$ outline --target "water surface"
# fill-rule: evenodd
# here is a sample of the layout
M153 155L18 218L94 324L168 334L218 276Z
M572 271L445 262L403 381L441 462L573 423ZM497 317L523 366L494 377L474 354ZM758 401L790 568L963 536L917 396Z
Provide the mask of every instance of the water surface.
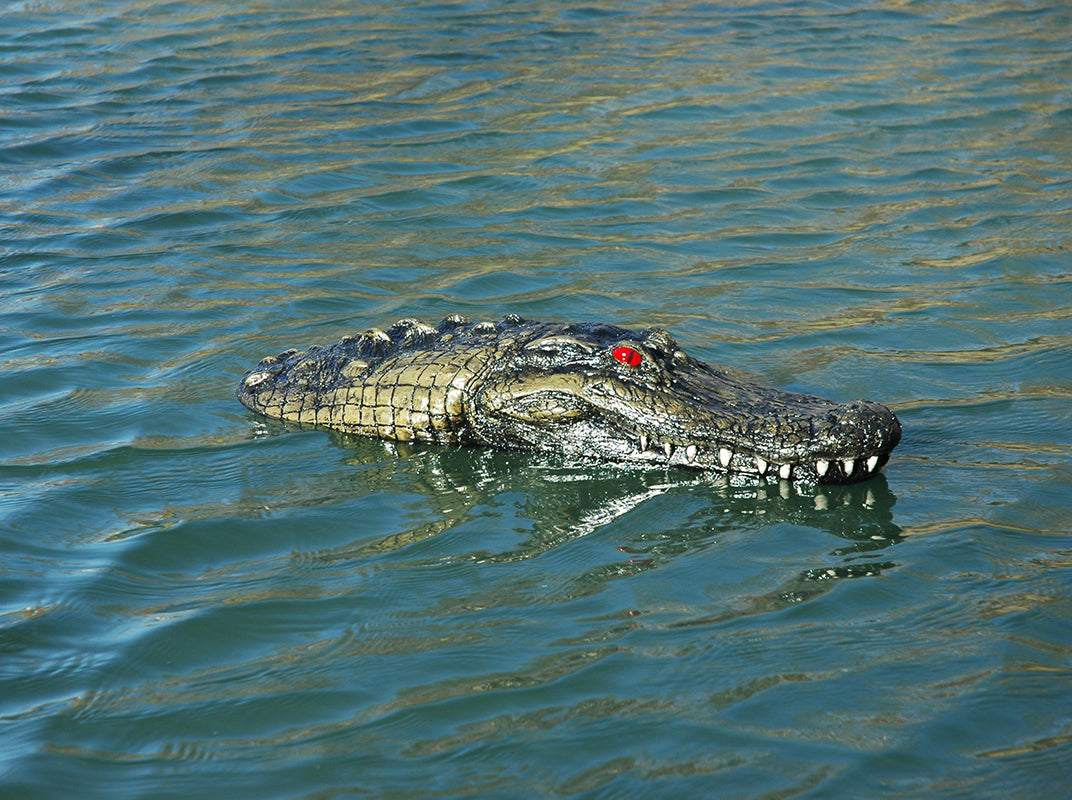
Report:
M14 4L0 11L0 600L0 793L14 798L659 797L1063 797L1072 781L1072 327L1072 55L1072 16L1063 3L436 3L116 2ZM906 433L884 474L860 485L818 491L456 448L404 447L264 422L234 400L238 377L263 356L415 316L431 322L453 312L667 326L694 356L744 369L770 384L845 400L869 396L896 409Z

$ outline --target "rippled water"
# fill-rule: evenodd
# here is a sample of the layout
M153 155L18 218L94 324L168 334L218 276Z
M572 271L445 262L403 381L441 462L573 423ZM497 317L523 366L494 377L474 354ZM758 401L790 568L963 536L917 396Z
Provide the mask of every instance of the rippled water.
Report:
M157 3L13 3L0 12L0 569L0 795L13 798L641 797L1063 797L1072 782L1072 268L1072 15L1063 3L534 3ZM695 356L749 370L767 383L844 400L871 396L899 412L906 434L884 474L864 484L816 492L775 484L739 487L668 471L627 471L504 452L399 446L263 423L234 400L237 378L262 356L408 317L505 314L668 327Z

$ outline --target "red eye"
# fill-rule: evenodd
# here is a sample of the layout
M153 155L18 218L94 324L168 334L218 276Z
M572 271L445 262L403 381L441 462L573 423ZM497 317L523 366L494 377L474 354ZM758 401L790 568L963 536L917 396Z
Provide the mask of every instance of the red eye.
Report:
M642 355L634 349L626 346L621 346L614 349L613 355L616 360L631 367L636 367L640 365L643 359Z

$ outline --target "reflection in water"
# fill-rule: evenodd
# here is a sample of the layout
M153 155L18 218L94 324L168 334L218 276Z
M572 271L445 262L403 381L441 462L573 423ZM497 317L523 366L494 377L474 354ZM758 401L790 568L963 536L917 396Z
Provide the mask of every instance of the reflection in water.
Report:
M575 540L608 529L655 498L665 495L688 495L692 502L701 497L706 505L696 509L676 527L661 528L621 549L628 557L626 564L603 568L580 583L610 579L656 567L662 562L704 547L723 533L760 532L780 523L823 531L842 541L829 552L836 562L802 567L799 586L787 587L776 595L794 603L811 597L817 588L838 579L878 574L894 564L876 558L901 538L901 529L892 521L895 498L882 474L869 481L845 486L802 486L784 481L756 483L677 470L641 470L594 464L573 465L553 457L470 448L383 443L330 431L332 442L349 452L348 463L361 468L343 485L321 491L339 495L407 492L427 504L418 523L405 530L318 554L317 558L333 561L396 553L413 566L454 561L495 564L530 559ZM496 551L476 548L424 560L405 555L402 551L473 521L488 508L510 503L516 511L518 532L526 537L515 548ZM275 429L294 429L294 425L276 424Z
M491 734L524 738L526 730L568 730L577 719L603 725L619 714L641 714L660 724L685 710L674 700L622 700L600 690L527 708L514 693L543 691L594 671L613 673L624 652L647 653L652 646L643 636L670 637L655 648L685 655L696 645L675 639L689 629L718 626L812 601L830 592L845 578L875 576L895 566L887 551L902 538L892 514L895 498L881 475L866 483L808 489L786 483L740 485L687 472L568 464L547 456L472 448L392 444L328 431L348 467L317 476L318 494L326 503L344 503L355 497L383 496L402 513L401 530L305 554L297 567L331 566L354 594L343 599L355 608L353 625L296 651L308 671L336 673L344 663L377 670L370 658L405 663L416 654L444 668L373 695L354 717L291 732L311 757L340 754L395 726L431 719L432 728L413 736L406 758L452 753ZM717 602L659 596L652 607L602 601L599 614L586 615L586 604L624 579L678 570L691 562L712 564L741 555L743 543L765 540L779 530L800 535L804 556L778 584L767 586L768 564L756 571L755 588L717 596ZM488 696L507 710L435 733L434 721L445 703L479 703ZM725 690L748 698L780 683L780 668L770 676ZM594 565L572 555L583 540L598 546ZM658 508L664 501L683 507L669 515ZM299 426L271 422L270 430L289 431ZM723 554L711 548L730 541L739 543ZM732 647L737 635L727 627L722 632ZM300 506L310 499L299 491L293 501ZM366 577L379 588L359 586ZM286 510L274 502L271 514Z

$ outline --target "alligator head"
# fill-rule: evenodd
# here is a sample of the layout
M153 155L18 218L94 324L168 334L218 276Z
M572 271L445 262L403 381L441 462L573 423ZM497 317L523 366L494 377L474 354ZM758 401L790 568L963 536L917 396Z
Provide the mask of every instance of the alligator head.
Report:
M863 401L841 404L811 396L766 388L687 355L664 329L632 331L605 324L533 322L510 314L499 323L471 323L458 316L447 317L436 329L411 319L327 346L267 358L245 376L237 392L244 405L269 417L315 424L386 439L470 444L556 453L579 459L669 466L806 482L841 483L865 479L886 463L902 432L898 420L884 405Z

